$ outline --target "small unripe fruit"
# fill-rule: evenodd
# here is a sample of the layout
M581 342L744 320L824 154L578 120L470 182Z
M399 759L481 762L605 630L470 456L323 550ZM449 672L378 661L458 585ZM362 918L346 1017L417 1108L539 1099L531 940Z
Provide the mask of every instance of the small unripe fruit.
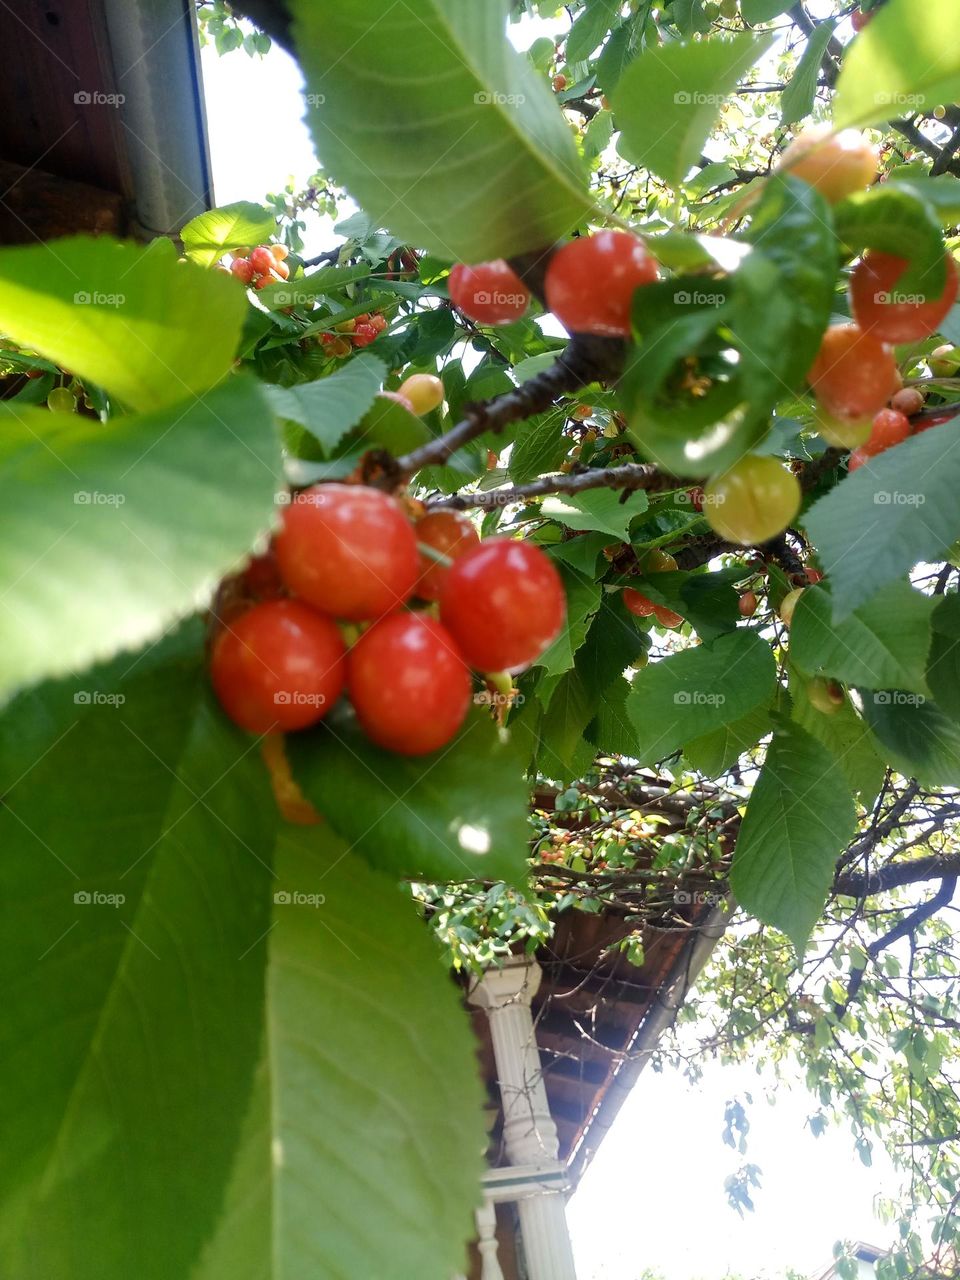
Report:
M805 566L804 571L804 575L809 584L816 584L823 580L824 575L820 570L813 566Z
M442 404L444 397L444 389L442 381L437 376L426 374L413 374L400 385L399 393L408 399L416 416L423 416Z
M567 78L564 74L560 73L553 78L553 87L556 92L561 92L567 88Z
M752 591L747 591L740 595L738 603L738 610L742 617L747 618L753 617L757 610L759 602L756 593Z
M924 397L920 390L914 387L907 387L895 393L890 402L892 408L909 417L921 411L924 405Z
M51 390L47 397L47 407L54 412L74 413L76 409L76 399L72 391L65 387L56 387Z
M837 681L818 676L811 679L806 688L808 699L814 708L823 714L831 715L836 713L843 704L844 696L842 688Z
M819 191L830 204L836 203L857 192L865 189L874 181L877 169L877 152L857 131L845 130L835 136L829 126L824 125L806 130L793 140L781 156L777 171L802 179Z
M781 619L788 628L791 624L797 604L805 588L796 588L785 595L780 604L778 612Z
M935 349L927 358L927 363L933 375L939 378L954 378L960 370L960 347L955 347L950 344L943 344Z
M834 417L818 405L814 414L814 424L818 432L827 443L835 448L852 449L865 443L871 434L872 421L870 417L848 421Z
M797 478L773 457L748 455L724 473L710 480L704 488L704 510L708 523L724 539L742 545L753 545L767 541L787 528L800 508L802 496Z
M288 247L285 244L277 243L270 246L270 250L275 259L282 261L288 257L289 251Z
M644 559L642 567L645 573L671 572L678 570L678 563L674 556L659 549L654 549L649 552Z

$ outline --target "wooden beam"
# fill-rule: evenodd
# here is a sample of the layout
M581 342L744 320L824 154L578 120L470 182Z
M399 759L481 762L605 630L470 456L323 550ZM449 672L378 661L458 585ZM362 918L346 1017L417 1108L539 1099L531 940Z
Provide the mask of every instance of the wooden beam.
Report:
M77 233L124 235L127 229L123 197L119 194L51 174L35 168L29 169L0 159L0 244L28 244Z

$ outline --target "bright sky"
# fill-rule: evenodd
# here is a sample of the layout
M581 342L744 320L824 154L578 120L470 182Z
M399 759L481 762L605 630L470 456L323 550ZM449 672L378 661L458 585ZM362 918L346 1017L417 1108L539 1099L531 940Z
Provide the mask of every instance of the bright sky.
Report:
M878 1151L872 1170L862 1167L847 1131L829 1131L816 1140L804 1124L816 1105L802 1087L778 1090L776 1106L768 1106L756 1075L749 1069L712 1067L693 1090L678 1072L644 1072L568 1208L580 1280L635 1280L646 1267L662 1270L667 1280L722 1280L730 1271L755 1280L762 1276L778 1277L790 1267L813 1276L827 1267L837 1238L859 1239L882 1246L892 1241L891 1229L880 1225L872 1214L873 1197L895 1189L894 1174ZM302 186L317 167L302 116L299 68L278 48L262 60L250 60L242 51L220 58L208 47L202 57L216 198L222 204L282 190L291 174ZM754 1094L748 1152L743 1158L721 1142L725 1102L748 1091ZM757 1211L741 1220L727 1204L722 1184L746 1160L762 1167L762 1187L753 1195ZM319 253L336 242L329 219L316 219L307 231L307 255ZM540 23L524 22L515 42L525 48L542 30Z

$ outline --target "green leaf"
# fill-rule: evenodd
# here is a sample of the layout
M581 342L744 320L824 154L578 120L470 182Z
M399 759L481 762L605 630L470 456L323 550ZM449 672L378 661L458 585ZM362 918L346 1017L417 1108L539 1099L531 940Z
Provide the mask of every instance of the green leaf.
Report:
M284 835L277 851L273 928L269 935L266 1034L261 1064L218 1229L190 1280L253 1280L300 1276L388 1276L446 1280L465 1265L464 1241L473 1234L472 1211L478 1200L485 1134L473 1036L456 989L438 962L437 950L412 903L327 832ZM375 1204L377 1229L371 1230L370 1206ZM281 901L300 893L302 904Z
M361 420L358 431L359 440L368 445L376 445L397 457L416 448L429 440L430 433L425 423L401 404L387 396L377 395Z
M837 761L851 790L865 810L871 810L882 785L886 768L885 762L878 754L868 727L857 713L849 699L829 714L822 712L812 705L807 694L807 677L792 668L790 672L790 689L793 719L826 747Z
M633 586L655 603L665 606L680 614L689 622L705 641L734 629L741 619L738 606L739 595L733 588L733 584L742 580L744 575L743 567L737 567L701 573L677 572L657 573L631 580L629 585Z
M696 43L659 45L640 54L622 74L612 97L612 107L622 133L621 146L625 158L648 169L677 187L697 161L726 98L770 43L770 37L743 33L728 40L713 39Z
M950 105L960 99L960 45L952 37L957 15L954 0L928 0L919 8L913 0L890 0L875 12L871 21L846 50L834 100L834 123L837 128L875 124L902 116L932 111L937 105Z
M596 707L578 671L574 669L566 672L561 678L551 696L541 724L541 738L537 764L541 772L556 780L564 780L578 777L588 765L593 753L592 747L584 741L585 730L595 714Z
M266 396L277 416L300 424L329 451L336 446L347 432L358 423L372 404L386 374L386 366L374 356L363 352L324 378L288 388L266 387Z
M755 25L769 21L779 16L790 8L791 0L741 0L740 8L743 21L751 25Z
M207 211L190 220L181 230L180 235L187 257L203 266L210 267L232 249L252 247L271 238L276 232L276 214L268 208L251 202L241 201Z
M692 767L712 778L718 778L730 769L744 753L757 745L772 729L773 721L768 707L756 707L740 719L687 742L684 747L684 755Z
M594 717L584 731L585 739L601 753L611 755L631 755L636 739L636 732L625 707L631 685L626 679L618 678L600 696Z
M578 495L555 495L544 499L541 505L542 514L571 529L583 531L596 531L608 534L613 538L623 541L627 540L629 526L633 519L647 510L648 502L646 493L640 490L625 497L622 493L608 488L587 491Z
M814 104L823 55L832 36L836 24L833 19L818 24L814 32L807 41L806 46L795 71L781 97L781 126L785 127L800 121L810 114Z
M936 560L960 535L960 509L955 500L960 481L960 422L953 421L911 437L847 477L811 508L803 521L833 585L834 619L843 620L889 581L903 576L920 560Z
M526 870L527 794L518 747L498 732L486 712L476 710L450 746L425 758L402 757L372 745L350 718L333 716L313 731L288 738L288 752L295 775L306 795L354 850L378 868L397 876L457 880L476 878L521 882Z
M699 646L653 662L636 676L626 706L638 736L633 755L642 763L662 760L691 740L742 718L749 712L772 701L776 683L776 666L770 646L753 630L741 629Z
M799 598L791 627L790 652L792 660L808 674L822 673L848 684L875 689L898 688L921 693L929 692L926 680L926 666L931 637L931 617L936 601L911 587L905 580L889 584L842 621L834 622L831 595L821 587L807 588Z
M265 773L252 744L209 703L201 627L194 625L156 649L24 694L0 718L2 893L18 907L0 943L7 1069L0 1104L6 1157L0 1170L0 1270L7 1276L70 1276L74 1280L169 1280L186 1276L218 1217L259 1048L272 874L268 862L276 816Z
M636 624L636 619L625 608L621 592L603 592L600 607L592 620L585 639L576 656L576 666L586 689L595 698L616 683L625 670L642 654L646 653L648 642Z
M544 414L528 421L522 426L511 451L508 469L511 480L517 484L522 484L536 477L556 470L564 459L570 442L563 437L565 414L561 411Z
M932 639L927 668L927 681L940 709L954 720L960 721L960 596L953 594L943 597L937 604L932 619Z
M914 777L927 787L960 786L960 725L943 712L935 703L918 694L897 690L873 691L865 689L862 693L863 714L875 737L884 758L906 777Z
M905 293L922 293L931 298L941 297L946 284L946 253L938 218L933 208L907 182L878 186L840 203L833 212L838 236L852 250L874 249L907 259L909 265L896 284L896 290Z
M730 885L740 905L765 923L782 930L801 954L821 913L833 878L837 859L856 829L856 811L849 788L837 761L823 745L795 723L783 722L777 727L746 810L736 844Z
M207 396L152 415L116 418L109 423L42 410L13 411L0 415L0 475L5 493L0 520L0 689L88 664L95 659L143 643L179 617L204 603L219 578L241 559L273 519L280 467L279 444L270 413L253 379L238 376Z
M248 302L238 281L189 263L177 263L173 244L162 239L145 248L103 237L57 239L55 249L47 244L0 249L0 332L36 350L82 378L96 382L133 409L147 411L168 406L208 391L230 371Z
M346 186L359 205L378 223L405 240L452 260L474 262L534 250L565 237L586 215L589 208L583 171L568 127L541 75L505 39L506 5L498 0L467 6L455 0L431 0L374 13L366 0L344 0L332 8L298 0L293 4L295 41L307 83L308 116L318 156L325 170Z
M586 0L585 7L571 27L566 39L565 54L568 64L586 60L602 41L611 27L618 23L621 7L617 0Z
M573 665L574 655L583 643L592 620L600 606L601 590L599 582L560 563L559 567L567 602L567 614L564 629L538 661L538 665L548 674L558 674L567 670Z

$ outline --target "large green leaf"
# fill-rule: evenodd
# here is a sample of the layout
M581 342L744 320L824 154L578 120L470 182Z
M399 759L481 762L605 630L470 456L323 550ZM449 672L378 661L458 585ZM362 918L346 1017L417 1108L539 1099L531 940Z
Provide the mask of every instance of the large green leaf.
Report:
M931 617L936 601L903 581L890 584L840 622L834 622L831 595L820 586L805 590L799 599L791 626L790 654L793 661L808 674L823 673L850 685L859 685L874 689L898 688L927 693L926 667L931 638Z
M804 119L812 110L820 75L823 56L833 34L835 21L829 20L818 24L814 32L809 38L795 71L781 96L781 126L785 127Z
M960 721L960 596L953 594L943 597L937 604L932 618L932 640L928 661L927 680L939 707L954 720Z
M478 261L538 249L566 236L588 213L585 178L570 132L543 78L505 39L506 5L499 0L467 5L458 0L423 0L418 4L373 8L364 0L342 0L334 6L318 6L309 0L294 0L294 38L307 82L308 117L317 152L325 170L346 186L361 207L388 230L449 260Z
M75 415L52 414L46 408L1 414L0 469L5 495L0 516L0 691L46 674L59 673L145 641L207 599L218 578L237 562L272 521L280 465L279 446L271 415L254 380L236 377L207 396L144 417L115 418L108 424Z
M538 766L541 772L558 781L565 781L579 777L588 766L593 754L592 746L585 741L585 730L594 716L596 708L595 702L578 670L574 669L562 675L550 695L541 724Z
M776 682L776 669L771 647L752 630L742 629L651 663L635 677L626 707L638 736L633 753L641 762L655 762L666 757L692 739L736 721L772 700Z
M953 421L914 436L851 474L813 506L803 521L833 585L834 615L837 620L847 617L886 583L907 573L918 561L938 559L960 535L960 508L955 500L960 481L960 421Z
M573 664L575 654L585 640L590 623L601 604L601 585L591 577L578 572L560 562L559 567L567 603L566 623L560 634L537 662L549 674L558 674L569 669Z
M351 428L358 424L372 404L386 373L386 366L373 355L365 353L355 357L326 377L287 388L269 387L266 394L276 415L302 425L327 450L334 448Z
M199 626L147 653L23 694L0 719L0 828L2 897L18 907L3 930L0 959L4 997L1 1106L5 1156L0 1166L0 1270L6 1276L90 1280L183 1280L218 1216L258 1053L271 882L268 864L276 812L253 744L208 704Z
M741 0L741 15L744 21L754 25L770 21L786 11L790 6L792 0Z
M919 190L904 182L873 187L840 203L834 213L837 235L844 244L855 250L874 249L906 259L909 265L895 285L896 291L903 293L917 293L932 298L941 297L946 283L946 254L938 217L933 206L926 201Z
M769 709L765 707L756 707L740 719L717 728L708 733L687 742L684 747L684 755L692 766L709 777L718 778L738 761L741 755L755 746L772 730L772 719Z
M231 250L254 246L274 235L277 225L275 212L268 208L251 202L241 201L206 211L191 219L181 230L180 235L187 257L203 266L210 266Z
M943 712L937 704L921 695L894 689L882 691L863 690L861 694L864 716L876 739L880 753L904 776L916 778L928 787L960 787L960 724Z
M302 1277L390 1277L394 1280L447 1280L464 1265L464 1241L474 1233L471 1210L479 1198L485 1130L473 1039L454 986L439 964L436 949L410 901L331 836L290 832L279 840L273 929L269 936L266 1035L262 1064L218 1230L189 1280L298 1280Z
M287 745L294 772L305 793L353 849L377 867L400 876L456 880L478 878L520 881L526 870L527 792L523 776L524 763L517 747L497 732L486 711L476 710L450 746L423 758L402 757L372 745L349 717L332 717L312 732L291 736Z
M913 0L891 0L877 10L871 21L845 53L834 100L834 121L837 128L874 124L919 112L931 112L936 106L954 103L960 98L960 44L955 38L957 12L954 0L927 0L920 6Z
M572 25L566 39L565 50L566 60L571 63L587 59L600 43L609 30L620 21L621 6L617 0L586 0L583 10Z
M146 411L173 404L208 391L230 370L247 306L245 292L236 280L189 263L178 263L171 242L160 239L146 248L104 237L59 239L55 243L0 249L0 331L51 359L82 378L94 381L130 407Z
M624 497L623 493L607 488L599 488L576 495L557 495L545 498L541 506L542 514L573 530L603 532L615 539L626 540L629 527L633 519L647 510L648 502L646 493L641 490Z
M865 809L871 808L883 782L887 765L877 752L870 730L847 697L840 706L827 713L812 704L808 695L809 677L791 667L790 674L790 692L792 703L792 718L831 752L843 772L851 791Z
M622 132L621 149L625 157L662 177L673 186L679 186L697 160L727 97L769 44L771 37L742 33L728 40L712 39L694 43L658 45L643 52L624 71L611 98L616 121Z
M834 756L819 742L795 723L783 722L777 727L747 807L736 843L730 884L741 906L764 922L784 931L801 953L826 901L838 856L855 831L856 813L848 784Z

